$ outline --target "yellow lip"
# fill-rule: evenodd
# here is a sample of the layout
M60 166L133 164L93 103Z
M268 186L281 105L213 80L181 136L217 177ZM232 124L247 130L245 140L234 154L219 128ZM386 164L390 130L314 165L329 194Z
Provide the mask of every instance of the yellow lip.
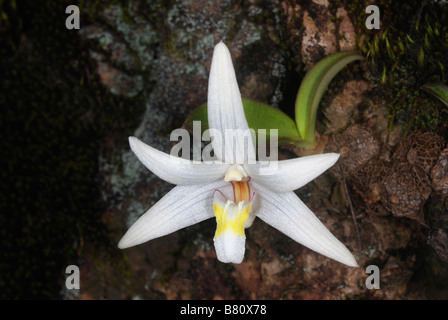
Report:
M237 205L232 201L228 200L224 207L223 207L217 203L214 203L214 211L216 218L217 223L217 227L215 237L219 237L222 233L226 232L230 232L236 235L244 237L245 235L244 230L244 226L246 222L249 217L249 213L251 208L251 203L241 202Z

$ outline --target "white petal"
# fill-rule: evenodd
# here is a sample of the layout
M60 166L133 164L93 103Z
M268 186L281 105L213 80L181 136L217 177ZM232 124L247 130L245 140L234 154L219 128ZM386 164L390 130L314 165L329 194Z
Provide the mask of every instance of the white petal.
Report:
M244 231L246 222L249 217L252 203L253 202L247 203L243 201L237 204L230 200L226 200L220 192L216 191L214 198L214 208L217 224L217 228L214 239L215 248L218 260L225 263L240 263L243 261L245 250L245 235Z
M175 157L154 148L146 144L134 137L129 137L129 142L132 150L141 162L151 171L163 180L178 185L187 185L208 183L222 179L229 166L224 164L203 164L205 163L196 164L186 159Z
M324 154L320 154L291 159L289 160L278 161L276 171L268 175L260 171L261 165L258 163L253 165L249 164L244 166L249 176L255 181L274 191L281 192L286 192L295 190L303 186L317 177L331 167L339 159L339 154L333 153L328 153Z
M255 221L256 216L253 209L251 209L249 213L249 217L246 222L244 226L246 229L252 226L254 219ZM252 207L253 207L253 203L256 201L256 197L257 197L255 192L253 192L251 198Z
M246 238L229 232L224 232L221 236L214 238L214 245L218 260L224 263L232 263L239 264L243 261L245 252L245 246Z
M212 140L212 145L218 159L228 163L245 163L244 158L255 159L255 151L252 139L245 116L241 98L230 53L224 42L220 42L215 46L214 50L209 79L208 96L208 120L211 133L215 130L219 131L222 137L221 141ZM235 135L235 141L231 138L226 134Z
M276 193L254 182L253 186L258 191L259 207L254 208L256 216L296 241L309 248L319 253L349 266L356 267L358 266L354 257L351 253L325 226L315 215L293 192L281 193Z
M123 248L131 247L171 233L188 226L193 225L214 216L213 207L213 198L214 190L218 188L226 194L231 195L232 191L231 185L222 180L217 182L203 185L179 186L175 187L136 221L119 242L118 247Z
M227 197L219 190L217 189L215 190L214 191L214 198L213 203L216 204L221 207L224 208L228 201Z

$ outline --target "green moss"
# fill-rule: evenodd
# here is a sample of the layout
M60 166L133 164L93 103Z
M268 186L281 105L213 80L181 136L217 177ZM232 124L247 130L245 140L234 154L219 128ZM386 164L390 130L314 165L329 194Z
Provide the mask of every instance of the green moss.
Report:
M426 83L439 82L446 82L446 71L444 66L448 65L448 57L445 53L448 49L448 40L444 35L448 34L448 26L442 22L448 20L448 7L435 3L429 3L425 5L419 1L412 1L405 4L399 4L392 1L380 1L380 7L388 8L388 10L381 10L381 29L368 32L360 51L367 57L369 70L367 76L376 86L377 96L388 103L389 111L394 123L401 125L408 131L419 129L437 131L448 124L448 115L442 111L443 105L420 91L420 87Z
M346 10L355 28L355 32L356 34L360 34L364 32L365 28L365 20L367 16L365 12L366 6L367 8L366 1L364 0L358 0L354 1L346 0L342 0L341 2L343 6Z
M399 124L409 131L420 129L437 131L442 127L448 125L448 115L441 110L441 104L421 93L419 88L426 83L435 82L447 83L445 65L448 65L448 57L445 53L448 48L448 26L443 22L448 20L448 8L436 2L423 2L415 0L402 3L390 0L382 0L375 3L380 9L380 29L367 30L365 26L365 20L368 16L365 12L366 5L365 1L341 1L354 24L360 50L367 59L367 65L369 69L365 76L376 86L376 95L379 99L387 101L391 118L394 124ZM359 42L364 37L363 43Z

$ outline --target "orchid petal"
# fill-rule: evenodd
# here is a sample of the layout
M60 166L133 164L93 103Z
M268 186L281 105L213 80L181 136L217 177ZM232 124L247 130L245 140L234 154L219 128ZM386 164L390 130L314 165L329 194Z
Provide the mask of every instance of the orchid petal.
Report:
M134 137L129 137L129 142L132 150L141 162L152 172L162 179L170 183L178 185L188 185L209 183L223 178L224 175L228 168L228 166L223 164L206 164L202 163L196 164L189 160L173 156L158 150L146 144Z
M217 237L213 238L216 254L218 260L224 263L232 263L239 264L243 261L245 252L245 246L246 240L245 236L241 236L230 232L226 232Z
M358 266L354 257L351 253L325 226L315 215L293 192L279 193L274 192L253 181L253 186L258 192L258 198L260 202L260 207L255 209L256 216L270 225L301 244L319 253L349 266L356 267Z
M217 228L214 239L215 248L218 260L225 263L240 263L243 261L245 250L245 225L249 217L252 204L252 202L248 202L242 201L237 204L234 202L225 198L220 191L216 190L214 197L214 203L213 207L217 223Z
M244 166L245 169L249 176L255 181L274 191L281 192L286 192L295 190L310 182L328 169L338 160L340 154L332 153L327 153L323 154L319 154L286 160L278 161L276 170L271 174L260 174L262 166L259 162L256 164L249 164Z
M232 191L231 185L222 180L216 182L207 184L190 186L176 186L137 220L130 228L118 244L119 248L125 248L137 245L159 237L163 236L213 217L213 196L214 190L218 188L226 194L231 195Z
M230 53L224 42L220 42L215 46L212 61L210 72L208 94L208 119L211 136L214 130L221 134L217 139L212 139L212 144L215 154L218 159L227 163L236 163L241 164L245 162L245 157L255 163L255 150L251 135L244 112L242 101Z

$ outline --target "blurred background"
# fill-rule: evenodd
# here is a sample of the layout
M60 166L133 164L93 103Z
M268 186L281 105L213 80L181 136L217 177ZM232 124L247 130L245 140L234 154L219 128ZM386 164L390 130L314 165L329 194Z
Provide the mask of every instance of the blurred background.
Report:
M420 88L427 83L448 83L448 4L444 1L375 1L380 10L380 29L366 29L368 1L201 0L157 1L34 1L4 0L0 2L0 164L0 299L448 299L448 236L447 197L448 192L447 105ZM119 250L116 244L132 223L173 187L144 168L129 150L127 136L134 135L153 147L169 152L171 130L181 127L188 114L206 101L208 74L214 45L223 39L231 51L242 96L268 104L293 117L296 93L305 74L316 62L337 51L359 51L367 59L350 64L332 81L320 104L317 129L326 142L325 150L340 152L343 176L338 165L296 193L356 256L361 269L351 269L310 251L259 220L247 231L246 259L241 265L226 265L217 261L212 241L216 226L212 219L131 249ZM365 287L367 265L377 265L381 272L381 290L370 290ZM80 290L68 290L65 285L67 265L80 267ZM68 5L77 5L80 11L80 29L67 29ZM351 201L359 230L359 238L348 206ZM283 149L283 158L294 156L295 148Z

